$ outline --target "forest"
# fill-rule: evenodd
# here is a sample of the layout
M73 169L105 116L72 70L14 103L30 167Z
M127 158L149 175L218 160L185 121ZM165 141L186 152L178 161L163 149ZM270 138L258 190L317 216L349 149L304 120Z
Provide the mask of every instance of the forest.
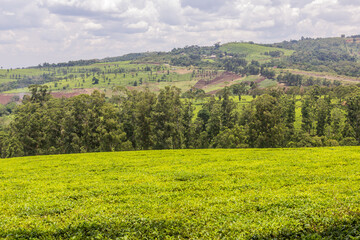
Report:
M54 64L46 63L30 68L0 70L0 90L13 94L8 102L0 105L0 151L1 157L131 150L169 149L230 148L266 148L340 146L358 145L360 140L359 86L355 77L360 76L358 72L359 44L346 38L329 38L321 39L301 38L303 39L265 45L248 42L220 44L202 47L194 45L162 52L133 53L118 57L110 57L102 59L82 60ZM51 95L68 91L71 97L56 98ZM82 89L91 89L92 94L71 94ZM326 73L322 78L321 71Z
M97 90L91 95L84 94L66 99L52 98L46 86L31 85L31 95L23 97L22 104L16 109L9 127L1 132L1 157L10 157L36 155L131 150L211 148L263 148L286 147L309 147L358 145L360 140L360 107L359 87L355 85L345 86L312 86L302 93L287 92L280 88L267 89L257 96L253 94L253 100L248 104L241 104L241 97L249 93L249 89L242 85L226 88L215 96L200 99L188 98L176 87L167 87L156 94L148 90L138 91L121 88L109 99ZM197 101L201 101L196 110L195 105Z

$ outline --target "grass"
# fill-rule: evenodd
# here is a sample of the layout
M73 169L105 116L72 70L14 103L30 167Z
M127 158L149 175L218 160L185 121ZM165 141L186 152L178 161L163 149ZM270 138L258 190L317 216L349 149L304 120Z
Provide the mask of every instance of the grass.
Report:
M268 47L255 44L232 42L234 43L229 43L225 44L220 47L221 50L229 53L246 54L246 60L250 61L252 60L256 60L261 62L265 62L271 60L271 56L267 55L264 55L265 52L274 51L280 51L284 52L284 56L288 56L292 55L294 51L280 48Z
M145 64L134 64L124 61L126 62L121 62L99 63L87 66L49 68L31 69L20 69L10 70L8 74L6 70L1 70L4 72L0 72L0 83L15 81L12 79L8 79L10 75L18 75L31 77L35 77L44 74L50 74L60 80L45 84L53 91L61 91L66 90L90 88L111 89L117 86L139 86L141 81L149 87L158 90L158 84L163 88L163 85L178 86L184 91L190 89L189 82L193 81L192 75L191 73L181 74L171 70L169 66L165 64L161 65ZM20 88L8 91L5 93L15 93L28 92L28 88ZM84 71L89 71L95 68L100 69L99 75L98 73L83 74ZM93 78L95 77L99 80L98 84L93 84ZM177 72L187 68L177 67ZM145 71L145 67L150 67L152 71ZM117 73L109 73L120 70L125 72ZM187 81L187 84L182 83Z
M208 85L202 89L206 92L206 93L217 90L220 90L227 86L228 87L232 85L239 84L243 82L250 82L255 81L259 79L259 76L254 75L250 75L250 76L243 77L232 81L226 82L222 82L215 84Z
M263 80L265 81L260 82L259 86L262 88L264 88L273 87L278 85L278 82L274 80L268 79Z
M360 147L339 147L334 148L282 149L205 150L150 151L43 156L6 159L0 160L0 238L17 239L181 239L189 238L196 239L264 239L273 238L282 239L297 238L318 239L322 238L335 239L353 239L360 235Z

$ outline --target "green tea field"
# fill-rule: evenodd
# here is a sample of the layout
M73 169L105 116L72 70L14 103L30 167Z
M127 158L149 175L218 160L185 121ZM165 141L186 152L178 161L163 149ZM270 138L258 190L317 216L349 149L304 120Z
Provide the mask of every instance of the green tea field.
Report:
M44 156L4 159L0 159L0 239L300 239L359 239L360 233L360 147L338 147L333 148L276 149L206 150L179 150L145 151Z

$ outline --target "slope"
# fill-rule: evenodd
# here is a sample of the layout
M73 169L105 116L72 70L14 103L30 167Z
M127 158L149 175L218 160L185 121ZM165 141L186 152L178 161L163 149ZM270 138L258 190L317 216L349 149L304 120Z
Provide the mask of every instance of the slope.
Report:
M263 46L258 44L248 43L242 43L234 42L232 43L228 43L221 46L220 49L224 52L242 55L245 55L247 60L249 61L254 60L264 62L264 61L268 61L272 59L272 57L266 54L266 53L279 51L281 56L290 56L295 51L291 50L273 47Z

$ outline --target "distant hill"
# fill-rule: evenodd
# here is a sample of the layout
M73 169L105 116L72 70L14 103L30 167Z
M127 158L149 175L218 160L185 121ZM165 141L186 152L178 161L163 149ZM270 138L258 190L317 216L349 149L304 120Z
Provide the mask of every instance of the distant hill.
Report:
M259 86L273 86L277 84L275 80L279 73L286 71L294 72L306 77L312 76L316 78L320 76L329 80L339 80L344 79L348 82L356 82L360 76L360 47L358 43L359 35L349 37L321 38L314 39L306 38L270 44L258 44L251 42L234 42L222 44L218 43L211 46L199 46L195 45L176 48L168 52L157 52L135 53L101 59L80 60L54 64L46 63L33 67L21 69L0 69L0 92L26 92L29 85L34 84L47 84L54 91L58 91L94 88L110 89L119 86L137 89L149 88L157 91L167 85L179 86L184 92L190 90L199 81L205 86L203 90L215 93L223 88L243 81L259 83ZM245 78L236 78L236 82L225 80L215 86L213 80L219 77L225 71ZM265 84L260 84L262 79L271 79Z

